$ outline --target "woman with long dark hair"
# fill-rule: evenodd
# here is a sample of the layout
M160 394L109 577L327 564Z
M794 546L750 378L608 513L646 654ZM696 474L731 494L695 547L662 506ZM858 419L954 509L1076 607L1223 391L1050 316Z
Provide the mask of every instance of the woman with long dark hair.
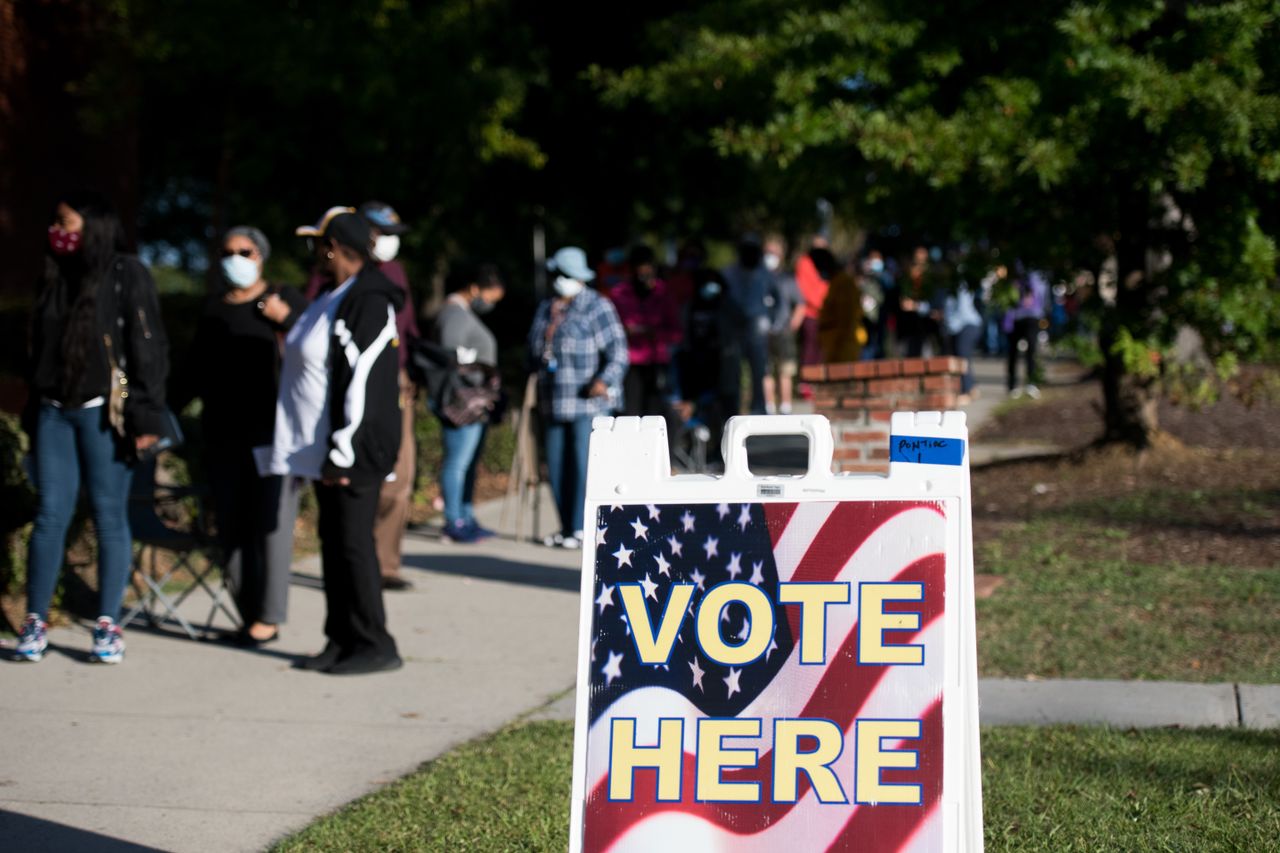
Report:
M83 481L92 506L98 546L99 615L93 633L92 660L115 664L123 658L124 642L117 621L127 581L132 552L127 510L133 458L152 447L165 430L164 386L168 368L167 342L152 277L136 256L125 253L122 223L105 199L92 193L68 194L56 206L48 232L45 267L32 321L29 379L31 398L26 421L33 442L39 506L31 538L28 565L28 610L17 651L21 659L40 661L46 648L45 622L63 561L67 532Z

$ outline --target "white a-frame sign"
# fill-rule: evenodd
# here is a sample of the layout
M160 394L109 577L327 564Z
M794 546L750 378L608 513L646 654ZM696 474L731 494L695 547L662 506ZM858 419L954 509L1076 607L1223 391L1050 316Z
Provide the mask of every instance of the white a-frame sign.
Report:
M575 851L981 851L982 833L968 441L962 412L893 414L889 476L833 475L831 426L821 415L731 418L724 437L725 476L671 475L665 423L661 418L597 418L592 435L587 490L570 850ZM810 466L802 476L751 476L744 443L750 435L796 433L808 436Z

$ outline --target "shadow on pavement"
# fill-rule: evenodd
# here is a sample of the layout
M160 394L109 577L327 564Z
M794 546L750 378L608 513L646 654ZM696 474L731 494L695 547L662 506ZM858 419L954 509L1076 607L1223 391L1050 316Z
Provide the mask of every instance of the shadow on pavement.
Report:
M40 850L77 851L81 853L144 853L158 849L99 834L50 821L0 809L0 836L7 850Z
M403 555L403 566L437 573L532 586L578 593L582 574L578 568L563 568L534 564L515 562L492 556L476 555L437 554L433 555Z

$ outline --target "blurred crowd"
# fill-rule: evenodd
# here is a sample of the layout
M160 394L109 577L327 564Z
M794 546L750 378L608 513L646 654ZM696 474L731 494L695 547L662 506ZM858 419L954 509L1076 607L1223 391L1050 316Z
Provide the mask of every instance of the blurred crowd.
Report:
M264 271L273 246L252 224L231 228L220 238L219 286L206 300L190 350L170 354L159 299L148 268L125 249L124 228L106 199L90 193L62 197L52 214L33 314L25 427L30 437L39 505L28 556L28 611L17 650L19 659L38 662L45 652L48 614L82 483L91 503L98 540L99 617L94 625L91 660L116 664L125 654L119 615L133 559L128 506L135 476L151 478L156 454L184 441L176 413L200 399L204 462L221 556L243 625L231 640L246 647L271 643L284 624L300 494L309 483L316 496L327 612L324 649L296 666L335 675L396 669L401 662L384 615L382 592L408 588L400 553L415 477L415 419L419 399L439 422L443 460L438 471L445 538L463 545L494 535L475 519L476 468L488 429L507 409L498 358L513 342L498 340L485 318L506 295L503 275L492 263L452 262L442 303L430 318L418 315L398 249L409 226L384 202L334 207L295 232L311 259L310 277L292 284L268 281ZM561 528L545 545L581 548L588 441L594 416L617 414L665 417L675 458L689 469L715 465L722 425L734 413L789 413L809 389L798 380L799 365L980 352L1007 357L1009 394L1039 395L1037 353L1052 326L1066 326L1074 306L1038 272L920 245L899 258L871 246L842 258L819 236L794 252L777 236L744 235L729 264L712 265L703 243L689 240L664 260L646 243L608 250L594 262L582 247L562 246L545 262L550 289L535 308L525 342L526 393ZM971 371L963 380L961 404L976 394Z

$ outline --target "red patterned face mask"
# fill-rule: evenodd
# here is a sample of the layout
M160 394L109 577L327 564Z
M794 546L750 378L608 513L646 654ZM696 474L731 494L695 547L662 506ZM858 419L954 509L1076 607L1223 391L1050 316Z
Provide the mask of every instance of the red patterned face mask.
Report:
M54 254L66 255L73 254L79 250L82 238L82 232L70 232L59 226L49 226L48 233L49 244Z

